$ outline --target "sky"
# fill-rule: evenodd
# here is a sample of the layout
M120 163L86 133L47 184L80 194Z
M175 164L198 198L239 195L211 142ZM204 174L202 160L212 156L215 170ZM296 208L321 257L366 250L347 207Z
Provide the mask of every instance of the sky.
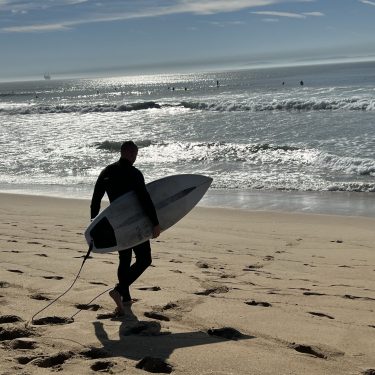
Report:
M0 81L41 77L48 71L53 78L60 77L95 75L101 76L117 74L189 71L200 70L242 68L257 66L303 64L321 62L375 59L375 0L0 0Z

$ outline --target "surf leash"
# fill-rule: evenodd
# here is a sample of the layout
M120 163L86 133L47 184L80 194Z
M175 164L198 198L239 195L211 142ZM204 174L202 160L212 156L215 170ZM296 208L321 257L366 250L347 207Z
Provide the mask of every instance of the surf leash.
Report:
M36 313L35 313L31 319L31 323L34 323L35 317L45 310L65 295L71 290L78 279L85 263L87 259L89 259L93 246L93 241L91 241L87 252L84 258L80 268L74 280L68 289L52 301L42 309ZM73 319L74 314L70 319L72 319L73 321Z

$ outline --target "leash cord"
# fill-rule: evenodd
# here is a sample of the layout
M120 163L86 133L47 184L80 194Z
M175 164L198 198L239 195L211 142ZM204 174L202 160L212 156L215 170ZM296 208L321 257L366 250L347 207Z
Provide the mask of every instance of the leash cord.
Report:
M36 313L35 313L31 319L32 324L33 323L36 316L38 315L49 307L65 295L70 291L78 279L85 263L89 256L93 247L93 242L91 242L89 246L89 248L86 255L85 256L77 275L76 276L73 282L68 289L52 301L46 306L42 309Z

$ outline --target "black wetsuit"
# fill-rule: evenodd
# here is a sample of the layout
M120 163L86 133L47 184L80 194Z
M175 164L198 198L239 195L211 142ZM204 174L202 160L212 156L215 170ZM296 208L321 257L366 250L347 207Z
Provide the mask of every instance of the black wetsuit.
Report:
M137 195L142 206L154 226L159 224L155 208L148 192L146 188L144 178L141 172L136 168L126 159L121 158L120 160L106 167L100 174L95 185L91 203L91 216L92 220L100 211L101 200L106 192L111 203L122 195L130 191L134 191ZM119 251L119 256L120 260L118 270L118 278L119 282L115 289L122 295L123 301L131 301L129 286L139 277L152 262L150 242L147 241L132 248ZM132 249L136 257L136 262L131 266L132 254Z

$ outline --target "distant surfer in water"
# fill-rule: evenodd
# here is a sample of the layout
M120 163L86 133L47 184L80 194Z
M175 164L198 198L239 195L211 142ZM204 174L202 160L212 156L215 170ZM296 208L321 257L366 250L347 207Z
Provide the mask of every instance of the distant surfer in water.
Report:
M110 202L130 191L135 191L144 210L150 219L153 225L153 238L160 236L160 228L156 210L149 194L146 188L143 175L138 169L133 166L138 154L138 146L132 141L125 141L121 147L121 158L116 162L107 166L100 174L96 182L91 202L91 219L95 218L100 210L101 200L106 192ZM117 307L115 312L118 316L124 314L124 306L132 304L129 287L152 263L150 240L148 240L132 248L119 251L118 282L114 289L109 292L110 296L115 302ZM131 266L132 256L133 251L137 260Z

